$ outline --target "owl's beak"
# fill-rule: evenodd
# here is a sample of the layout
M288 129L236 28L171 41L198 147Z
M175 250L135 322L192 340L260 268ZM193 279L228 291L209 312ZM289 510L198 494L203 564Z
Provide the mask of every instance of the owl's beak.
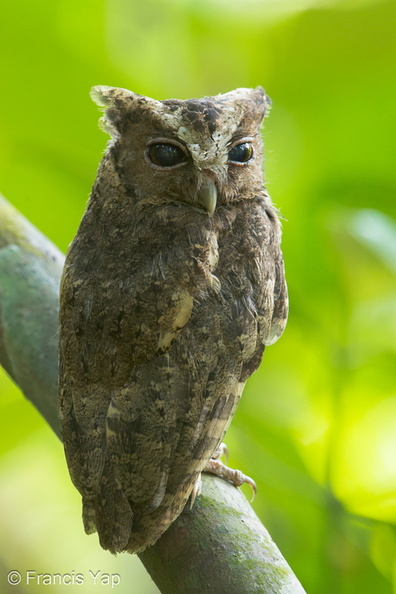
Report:
M203 182L199 188L196 201L198 205L204 208L208 212L209 216L212 216L215 210L217 202L217 189L215 184L212 180L208 179Z

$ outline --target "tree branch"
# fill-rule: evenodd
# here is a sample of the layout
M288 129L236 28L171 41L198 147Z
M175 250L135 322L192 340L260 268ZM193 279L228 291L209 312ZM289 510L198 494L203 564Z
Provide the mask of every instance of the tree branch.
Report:
M138 556L163 594L227 593L304 594L303 589L244 496L242 492L223 480L210 475L203 475L203 488L192 509L186 509L156 544ZM48 422L57 435L61 436L59 420L57 414L57 348L59 284L64 258L57 248L6 201L0 195L0 363L15 382Z

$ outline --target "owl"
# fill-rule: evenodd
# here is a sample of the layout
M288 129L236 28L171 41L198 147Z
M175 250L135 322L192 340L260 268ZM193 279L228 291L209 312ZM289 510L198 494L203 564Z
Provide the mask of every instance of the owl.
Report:
M85 214L67 254L61 285L60 314L60 384L59 406L66 457L72 481L82 496L84 531L98 533L101 546L113 552L140 552L157 540L199 491L201 471L208 470L229 478L237 485L248 478L223 466L218 459L220 445L235 411L247 378L259 367L265 346L277 340L285 326L288 310L278 215L264 186L260 126L270 103L262 88L243 88L204 99L158 101L121 88L98 86L91 91L94 101L105 109L101 124L111 138L101 162Z

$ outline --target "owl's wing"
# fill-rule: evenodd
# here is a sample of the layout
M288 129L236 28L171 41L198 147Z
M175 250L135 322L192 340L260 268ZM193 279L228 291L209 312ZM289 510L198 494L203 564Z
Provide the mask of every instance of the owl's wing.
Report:
M173 381L166 364L167 352L191 315L193 299L186 291L161 292L160 316L151 299L140 300L129 293L119 316L119 303L109 304L105 316L95 315L95 300L91 299L90 308L84 307L87 299L79 295L79 283L73 287L67 278L62 285L61 315L62 335L60 350L60 387L59 410L62 419L65 451L72 480L83 496L84 522L87 533L97 530L107 538L111 534L111 542L102 541L103 546L112 550L121 550L130 531L133 515L129 502L145 507L154 507L162 500L175 433L176 403L164 404L163 396L167 394L169 384ZM101 331L91 335L96 324L100 324ZM115 333L114 320L119 321ZM130 341L135 336L139 337L135 342Z
M280 215L276 208L271 204L266 203L261 213L260 219L262 236L262 250L256 266L260 269L255 285L261 289L261 297L258 301L258 311L263 323L259 324L259 333L264 346L270 346L279 339L285 328L288 315L288 294L282 252L280 246L281 228L279 220Z
M174 456L183 433L176 393L180 387L180 376L175 369L166 370L166 355L162 355L156 361L135 368L127 388L114 392L108 407L105 424L105 464L100 479L96 496L90 499L85 496L83 513L86 529L97 529L102 546L114 552L125 550L135 551L147 547L149 537L154 542L181 510L180 505L184 504L189 494L190 488L184 499L179 497L175 513L170 519L173 500L183 488L184 468L179 468ZM180 461L186 457L185 450L179 457ZM169 477L173 477L173 485L169 484Z
M275 266L274 271L275 272L273 294L273 310L269 334L265 341L265 345L268 346L276 342L282 334L286 325L288 314L288 295L287 286L285 278L283 258L280 249L274 262Z
M71 384L64 368L61 356L59 364L59 381L60 391L58 405L59 413L62 423L62 435L69 471L73 482L83 495L89 497L97 491L100 478L103 470L106 447L104 432L99 428L104 425L108 406L106 394L100 394L100 398L90 387L80 390Z
M182 510L188 499L200 473L219 444L233 416L243 384L235 384L234 393L224 393L216 397L216 385L208 386L207 392L198 394L187 380L187 373L173 371L175 375L172 380L168 374L168 385L158 366L159 375L148 390L142 388L143 381L139 384L140 397L145 406L134 411L125 401L122 405L122 394L112 399L106 422L107 459L111 464L115 485L119 485L130 506L133 518L128 542L114 540L114 526L118 525L125 512L121 503L113 507L111 503L119 494L108 496L101 487L102 498L109 507L99 520L98 530L101 534L101 544L107 548L119 550L125 547L132 552L146 546L148 536L154 542ZM103 472L104 487L108 485L107 472ZM110 520L105 526L106 517Z

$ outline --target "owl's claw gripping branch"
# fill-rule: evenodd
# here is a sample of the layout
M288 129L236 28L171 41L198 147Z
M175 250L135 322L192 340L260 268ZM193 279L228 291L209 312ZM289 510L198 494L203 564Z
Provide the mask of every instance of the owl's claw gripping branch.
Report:
M224 454L228 463L228 459L229 452L225 443L221 443L205 466L204 471L213 474L230 482L235 486L238 487L245 483L249 484L252 487L253 493L252 501L257 493L257 487L255 481L250 477L244 474L239 470L230 468L221 462L220 459ZM192 508L196 498L201 492L202 483L201 474L200 474L194 486L190 496L190 509Z
M245 483L249 484L252 487L253 493L252 501L257 493L257 487L255 481L250 477L244 474L239 470L230 468L221 462L219 459L225 453L228 459L228 450L225 444L222 443L205 466L204 471L213 474L231 482L234 486L238 487ZM200 493L195 493L194 500L195 496Z
M229 453L229 451L225 443L222 442L211 456L211 459L218 460L222 457L224 456L226 460L227 464L228 463Z

